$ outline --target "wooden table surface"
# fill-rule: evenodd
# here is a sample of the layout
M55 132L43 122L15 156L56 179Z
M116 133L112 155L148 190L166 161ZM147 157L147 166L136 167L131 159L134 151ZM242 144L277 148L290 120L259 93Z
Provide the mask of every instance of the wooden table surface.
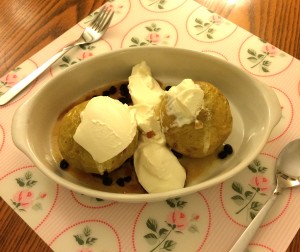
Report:
M1 47L0 54L0 76L17 66L40 50L105 2L105 0L46 0L12 0L8 1L4 0L0 0L0 7L1 11L0 20L0 43ZM300 59L300 0L199 0L200 3L208 8L272 44L282 50L299 59ZM1 198L0 200L0 245L1 251L10 251L17 252L36 251L43 252L51 250L27 225ZM298 232L287 250L289 252L296 252L300 251L300 230Z

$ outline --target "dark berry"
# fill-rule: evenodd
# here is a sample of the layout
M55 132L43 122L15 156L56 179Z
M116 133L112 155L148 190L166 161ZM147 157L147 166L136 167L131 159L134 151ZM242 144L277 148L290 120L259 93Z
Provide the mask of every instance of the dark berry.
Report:
M118 178L116 182L119 186L124 187L125 183L124 185L124 179L122 178Z
M120 87L120 92L122 96L128 96L129 94L128 84L122 84Z
M219 152L218 154L218 158L221 159L225 159L227 156L228 155L227 152L223 150L224 151Z
M103 176L103 177L102 181L104 185L108 186L112 185L113 182L112 178L107 176Z
M104 90L106 91L103 91L102 95L105 96L109 96L110 95L110 91L108 90Z
M64 159L62 159L60 163L60 168L63 169L67 169L69 167L69 163Z
M112 95L116 93L117 92L117 88L115 86L111 86L109 90L110 94Z
M167 91L173 86L166 86L165 89L165 91Z
M128 183L129 182L130 182L132 178L131 177L130 175L125 177L124 176L123 180Z
M225 144L224 147L224 151L229 155L231 155L233 153L233 149L231 145L229 144Z

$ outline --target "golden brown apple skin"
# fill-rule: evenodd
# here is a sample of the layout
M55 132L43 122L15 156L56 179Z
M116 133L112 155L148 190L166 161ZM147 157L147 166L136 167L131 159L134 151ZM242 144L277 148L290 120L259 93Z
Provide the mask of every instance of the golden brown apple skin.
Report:
M175 116L167 114L165 107L167 96L163 98L161 106L161 123L166 139L167 144L176 151L186 156L194 158L201 158L215 153L228 137L232 130L233 120L228 100L220 90L208 82L196 81L195 83L200 86L204 93L204 109L201 110L194 122L184 125L181 127L171 127L176 119Z
M104 174L98 171L105 171L110 172L120 167L128 158L132 156L137 146L138 132L136 134L132 142L120 153L114 157L102 163L96 162L88 152L73 139L76 130L81 121L80 114L84 109L88 101L85 101L75 106L66 113L62 119L60 125L58 136L58 146L62 156L72 167L82 170L86 172L91 173Z

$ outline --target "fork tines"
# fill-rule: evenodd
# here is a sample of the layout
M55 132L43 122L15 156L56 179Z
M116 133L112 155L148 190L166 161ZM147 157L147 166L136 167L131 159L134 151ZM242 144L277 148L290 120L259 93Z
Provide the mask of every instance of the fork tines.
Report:
M98 31L102 31L107 29L113 17L114 13L113 9L110 6L104 5L100 10L99 12L93 21L92 20L91 27L94 29Z

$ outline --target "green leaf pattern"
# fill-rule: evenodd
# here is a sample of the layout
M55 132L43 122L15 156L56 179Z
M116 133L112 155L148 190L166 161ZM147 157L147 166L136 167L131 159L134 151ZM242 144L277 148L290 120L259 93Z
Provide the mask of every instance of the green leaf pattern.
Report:
M168 39L171 37L168 35L163 36L161 33L162 29L163 28L157 27L159 26L155 23L151 23L150 25L144 27L146 31L146 36L142 38L138 37L135 36L131 38L131 44L128 46L130 47L147 46L160 44L165 45L169 44L168 43Z
M75 240L79 246L89 248L93 246L96 242L99 239L97 238L92 236L92 231L90 227L89 226L85 226L81 233L73 235L73 236Z
M23 69L20 67L16 67L9 73L2 77L4 78L0 80L0 96L6 92L6 88L8 88L14 85L15 84L18 77L17 72L18 72ZM2 87L3 89L1 92ZM4 93L3 91L4 89Z
M199 214L195 214L188 219L184 211L185 206L189 203L179 198L175 198L166 200L166 204L170 207L171 210L163 223L159 223L156 219L149 217L146 222L146 225L149 231L143 237L152 248L151 248L150 252L159 251L173 251L176 247L177 243L175 239L177 235L184 235L186 231L192 234L199 233L198 223L200 216Z
M214 13L212 13L208 20L204 20L200 18L196 18L194 27L199 31L196 35L206 34L205 35L206 37L211 40L214 39L214 35L217 30L217 28L215 28L223 22L223 18L218 15Z
M259 67L259 70L265 73L269 73L272 63L271 59L279 56L280 57L285 57L285 54L281 53L280 52L276 47L269 44L266 41L260 40L263 44L263 45L258 52L257 50L250 48L249 47L247 51L248 55L248 58L247 56L248 61L252 64L251 69Z
M248 170L254 174L254 175L250 180L247 186L243 185L235 180L231 185L232 189L235 193L230 199L237 205L237 209L236 214L240 214L242 212L247 209L250 217L252 219L255 217L262 207L263 203L256 199L258 195L265 197L267 196L266 192L270 187L268 180L263 174L269 169L262 165L260 160L256 159L248 166Z
M29 208L36 211L43 210L43 207L41 201L48 196L47 195L46 193L39 193L37 197L32 189L38 182L38 181L33 178L33 174L31 171L27 171L24 175L25 176L15 178L16 183L17 183L21 190L19 190L15 192L11 199L11 202L14 207L14 210L18 210L20 212L26 212Z
M63 62L59 64L60 69L61 68L66 68L83 60L86 58L93 56L92 49L93 51L96 47L95 45L91 44L88 44L84 45L80 45L79 47L83 52L78 56L80 57L72 57L68 55L68 54L62 57L61 61Z

